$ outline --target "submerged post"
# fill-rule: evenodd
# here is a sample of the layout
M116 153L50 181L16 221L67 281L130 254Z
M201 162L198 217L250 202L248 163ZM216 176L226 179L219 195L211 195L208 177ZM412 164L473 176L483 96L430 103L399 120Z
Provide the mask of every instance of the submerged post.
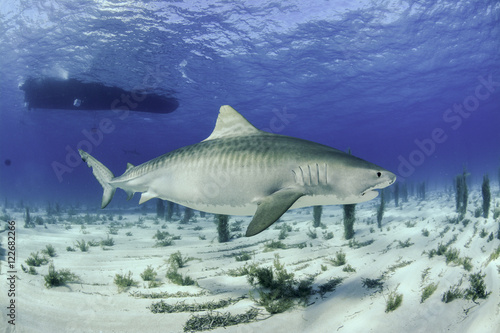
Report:
M482 189L483 205L483 217L488 218L490 206L491 198L490 187L488 174L483 177Z
M228 215L216 214L215 216L217 224L218 238L218 239L220 243L227 242L229 241L230 237L228 221L229 221L229 217Z
M157 204L156 208L157 218L164 218L165 214L165 208L162 199L157 199Z
M344 236L346 240L352 239L354 235L353 224L354 226L355 218L355 209L356 205L354 204L345 204L347 205L343 205L343 209L344 213L343 217L344 229Z
M379 228L381 229L382 227L382 219L384 214L385 208L385 203L384 192L386 192L382 190L380 193L380 204L377 210L377 223Z
M313 206L313 225L315 228L319 227L321 223L322 207L323 206Z

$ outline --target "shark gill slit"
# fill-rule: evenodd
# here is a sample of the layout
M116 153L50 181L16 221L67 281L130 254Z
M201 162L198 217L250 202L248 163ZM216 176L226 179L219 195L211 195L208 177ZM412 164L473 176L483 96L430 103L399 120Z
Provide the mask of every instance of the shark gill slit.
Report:
M325 185L328 185L328 165L329 164L325 163Z
M314 185L318 186L320 183L319 174L319 170L317 162L315 165L315 169L313 170L315 179L316 180L316 184Z

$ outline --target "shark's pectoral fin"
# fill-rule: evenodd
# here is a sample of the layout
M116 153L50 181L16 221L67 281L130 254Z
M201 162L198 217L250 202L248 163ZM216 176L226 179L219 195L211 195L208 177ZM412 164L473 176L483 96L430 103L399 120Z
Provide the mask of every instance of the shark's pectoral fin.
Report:
M141 204L153 198L156 198L157 196L157 194L153 193L148 191L141 194L141 198L140 199L139 204Z
M267 228L280 218L298 199L304 195L303 193L294 189L287 189L283 190L280 190L262 199L258 204L257 210L253 218L246 231L246 236L249 237L258 234Z

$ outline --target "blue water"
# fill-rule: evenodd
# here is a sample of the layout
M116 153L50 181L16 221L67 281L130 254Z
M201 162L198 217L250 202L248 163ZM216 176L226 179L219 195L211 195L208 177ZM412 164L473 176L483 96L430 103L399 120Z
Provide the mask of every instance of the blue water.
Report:
M79 147L84 147L119 176L128 162L139 164L168 151L203 140L212 131L220 105L230 104L257 127L326 144L342 150L352 149L353 154L391 170L403 181L412 183L426 181L432 190L450 186L453 177L467 167L472 185L477 184L487 172L496 183L500 160L500 6L499 1L317 1L167 1L2 1L0 8L0 197L14 201L87 202L97 207L101 200L101 189L89 170L73 153ZM177 97L181 106L171 114L117 113L110 110L97 111L27 110L19 85L29 76L79 79L134 91L143 90ZM136 205L124 201L125 195L121 191L111 205Z

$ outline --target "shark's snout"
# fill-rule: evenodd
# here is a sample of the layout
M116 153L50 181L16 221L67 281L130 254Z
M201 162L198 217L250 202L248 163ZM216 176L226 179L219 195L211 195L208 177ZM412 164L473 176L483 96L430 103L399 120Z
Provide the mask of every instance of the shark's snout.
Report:
M396 180L396 175L386 170L377 170L376 173L377 180L374 185L367 187L363 192L362 190L361 196L364 196L376 190L385 188L393 184Z
M388 175L385 176L388 177L388 184L387 186L391 185L396 182L397 176L391 172L387 171L384 172Z
M397 177L396 176L396 175L389 171L383 171L381 176L380 179L383 180L387 181L390 184L394 183Z
M380 181L378 185L374 188L381 189L382 189L391 185L395 182L397 178L396 175L391 172L387 171L383 171L385 172L379 172L383 174L379 177Z

